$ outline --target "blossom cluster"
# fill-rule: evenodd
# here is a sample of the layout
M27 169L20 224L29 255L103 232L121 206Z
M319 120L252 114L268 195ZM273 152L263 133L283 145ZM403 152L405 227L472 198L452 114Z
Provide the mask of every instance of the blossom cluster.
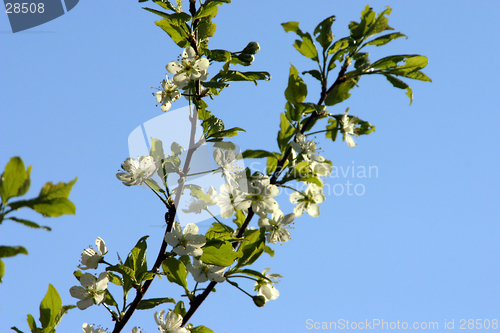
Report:
M94 304L98 305L104 301L107 287L109 282L109 278L107 272L101 272L97 278L93 275L89 273L82 274L79 279L81 286L74 286L70 288L70 295L81 300L77 302L77 307L82 310L87 308ZM99 263L103 262L104 255L108 252L105 242L101 237L98 237L95 242L97 249L97 251L90 247L84 250L81 255L81 263L78 267L84 270L93 269L97 269Z
M174 75L172 81L166 75L166 79L162 81L160 90L154 94L158 103L161 105L161 110L165 112L169 110L174 102L180 98L181 94L179 90L185 88L188 92L186 97L190 97L189 91L193 91L188 86L190 81L196 80L203 81L207 80L209 61L205 58L199 58L194 49L190 46L184 49L180 62L173 61L166 65L166 69L169 73Z

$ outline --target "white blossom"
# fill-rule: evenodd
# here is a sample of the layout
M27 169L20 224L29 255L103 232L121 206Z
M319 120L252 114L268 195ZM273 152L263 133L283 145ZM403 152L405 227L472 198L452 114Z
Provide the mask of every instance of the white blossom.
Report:
M206 264L200 260L193 258L193 264L189 263L187 266L187 268L192 275L195 281L201 283L208 281L208 280L218 282L222 282L225 280L224 273L225 267L221 266Z
M164 317L165 310L162 309L159 313L155 312L154 316L156 322L159 327L159 331L162 333L189 333L190 331L180 326L182 325L183 317L179 315L172 311L169 311Z
M204 251L200 248L205 245L206 239L204 235L198 235L199 228L196 224L190 223L186 225L183 232L182 232L180 224L181 223L175 222L173 226L172 231L165 234L165 241L173 247L173 251L180 256L184 255L188 255L198 257L202 255Z
M311 160L319 162L323 162L325 160L322 156L315 154L317 149L315 141L307 141L305 135L301 133L297 133L295 140L290 143L294 151L298 153L303 155L305 160Z
M123 184L127 186L140 185L149 178L155 173L157 169L157 165L154 160L153 156L143 156L139 158L139 161L133 158L127 158L121 166L123 170L128 173L117 173L117 178L124 183Z
M241 192L229 185L229 184L225 183L220 186L220 194L216 198L217 204L220 208L222 218L229 218L233 215L235 211L234 204L234 198Z
M107 252L107 248L103 239L99 237L95 241L97 250L89 247L82 252L81 257L81 265L78 266L79 268L84 270L91 269L96 269L98 266L98 264Z
M326 162L319 162L312 160L314 161L310 161L310 166L313 173L319 176L323 176L325 177L329 175L332 172L333 168L331 164Z
M246 210L251 207L254 213L261 217L266 217L268 213L272 213L278 209L279 207L278 203L273 198L279 194L278 188L274 185L270 184L270 180L268 176L263 175L250 181L249 188L249 192L243 192L234 198L235 209Z
M93 274L87 273L83 274L80 278L80 282L82 286L74 286L70 288L70 292L71 296L81 300L76 303L79 309L83 310L94 304L99 305L104 299L109 280L107 272L102 272L97 279Z
M197 59L196 51L189 45L183 52L181 62L174 61L169 63L166 68L169 73L174 74L173 81L176 83L178 83L190 80L199 80L206 79L206 70L209 65L208 59L204 58Z
M304 192L295 192L290 195L290 200L292 204L297 204L294 209L295 216L300 216L306 211L310 216L317 217L320 213L319 204L324 202L325 198L324 193L322 188L311 182L306 188Z
M161 104L161 110L165 112L171 108L172 103L180 98L181 94L178 89L179 87L175 83L171 82L167 75L165 80L163 80L161 85L162 89L155 94L157 102Z
M215 162L220 166L220 169L228 184L235 188L239 186L236 180L236 170L239 168L234 164L237 160L235 152L232 150L228 150L216 149L213 154Z
M275 288L274 284L279 283L276 281L272 281L261 279L259 281L255 283L255 290L258 291L258 295L262 295L266 298L266 302L278 298L280 292ZM275 280L283 277L279 274L270 273L266 273L271 269L267 268L262 271L262 274L271 280Z
M99 328L95 328L91 325L87 324L89 323L84 323L82 326L83 331L86 333L106 333L104 329Z
M355 126L355 118L353 117L350 118L347 116L348 112L348 108L342 118L342 124L343 128L344 139L351 148L355 147L356 143L351 135L355 135L354 131L355 129L354 124Z
M293 222L295 217L294 213L289 214L285 216L282 211L279 209L272 214L272 219L267 218L260 218L258 223L259 227L264 227L267 233L266 238L267 238L267 242L275 244L278 242L282 243L287 242L290 238L290 233L287 229L293 228L288 225Z

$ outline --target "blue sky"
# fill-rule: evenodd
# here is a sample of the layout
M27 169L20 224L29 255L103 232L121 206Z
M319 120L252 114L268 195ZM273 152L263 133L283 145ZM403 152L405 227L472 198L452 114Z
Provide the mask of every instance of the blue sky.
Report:
M376 0L369 3L378 13L388 5L393 8L389 25L410 37L370 51L372 61L391 54L422 54L430 59L424 71L434 83L409 82L415 94L412 106L404 93L379 77L363 77L350 99L329 109L333 113L343 113L348 106L351 113L376 125L376 132L359 138L354 150L341 141L333 143L320 135L315 136L325 156L339 169L339 177L327 180L338 192L349 182L364 189L364 195L330 194L322 205L320 218L305 216L296 220L291 241L275 248L275 258L264 256L254 267L257 271L267 267L284 276L278 286L281 297L257 309L249 298L228 284L220 284L191 320L196 325L204 325L218 332L308 332L307 320L318 322L382 320L389 322L437 322L442 332L445 320L460 328L460 319L499 319L500 227L498 223L499 145L497 101L499 63L495 59L500 42L495 23L500 5L492 1L477 3L466 1L453 2ZM46 181L67 181L79 176L70 197L77 207L77 215L48 220L26 211L17 214L54 228L50 233L3 222L0 237L1 245L25 245L30 255L6 259L6 275L0 287L0 332L7 332L12 325L27 332L26 315L31 312L38 319L38 306L51 282L61 294L64 304L76 304L68 289L78 283L72 274L79 262L81 251L101 236L107 244L111 261L117 251L124 258L140 237L149 235L149 260L153 262L164 232L162 203L144 188L126 188L114 176L128 154L127 137L136 127L161 114L151 93L164 77L166 63L176 59L181 51L155 23L156 16L143 10L136 1L95 3L87 0L56 20L23 32L12 34L6 14L0 14L1 61L0 66L1 101L0 162L2 169L11 156L21 156L27 165L33 165L30 197L34 197ZM302 71L314 68L314 63L303 57L292 47L295 36L285 33L279 23L299 20L302 30L310 31L329 14L338 16L333 28L337 38L348 36L348 21L358 20L366 1L235 1L219 10L216 35L210 42L210 47L239 51L250 41L259 41L261 48L251 69L271 72L272 79L255 86L251 83L235 83L208 105L227 127L242 126L246 131L233 140L244 149L277 149L276 138L290 63ZM72 310L57 329L61 332L78 332L85 321L113 329L113 324L104 308L94 306L84 311ZM139 325L149 332L157 332L152 312L145 311L135 314L124 333ZM179 297L182 290L162 281L154 282L148 297ZM377 176L362 178L341 173L351 167L377 168ZM317 102L320 87L306 76L309 94L307 101ZM277 199L285 213L293 208L285 195ZM185 100L175 103L172 110L188 105ZM254 286L240 282L249 291Z

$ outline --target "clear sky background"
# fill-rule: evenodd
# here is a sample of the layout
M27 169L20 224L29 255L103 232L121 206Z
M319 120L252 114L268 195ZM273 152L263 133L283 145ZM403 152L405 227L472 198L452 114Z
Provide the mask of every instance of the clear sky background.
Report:
M278 286L280 297L258 309L248 297L226 283L217 286L217 293L210 296L190 321L196 325L204 325L218 332L308 332L307 319L316 322L382 320L389 322L438 322L441 332L445 323L453 320L458 331L461 319L500 319L499 141L498 85L500 39L497 22L500 5L494 1L417 1L374 0L369 3L379 13L388 5L393 8L389 25L410 37L370 51L372 61L387 55L417 53L429 57L429 65L423 71L433 79L433 84L408 80L415 94L412 106L403 90L395 89L383 77L363 77L349 100L329 109L333 113L341 113L350 106L350 113L374 124L377 132L359 138L354 150L340 140L334 143L317 134L316 141L339 171L338 177L328 179L329 186L345 187L342 196L330 192L318 218L304 216L296 220L291 242L275 246L275 258L265 255L253 267L259 271L267 267L284 276ZM30 197L35 197L45 181L66 182L79 176L70 197L77 207L76 215L49 219L24 211L16 215L53 227L53 231L34 230L6 221L0 226L1 245L24 245L30 254L5 259L6 274L0 288L0 332L9 332L12 325L29 332L25 317L29 312L38 318L38 308L50 282L59 290L64 304L77 304L69 294L69 287L79 284L72 274L79 262L81 251L101 236L109 248L108 260L114 261L117 251L123 259L141 236L150 235L148 259L153 263L163 235L163 207L153 194L142 188L126 188L114 177L128 153L127 137L134 128L162 113L150 93L165 76L165 65L178 57L181 51L154 22L158 17L141 9L143 5L133 1L81 1L74 9L52 22L12 35L6 13L0 14L0 115L0 165L2 169L12 156L21 156L27 165L33 165ZM327 0L303 1L236 1L219 9L217 33L209 47L239 51L251 40L262 45L251 70L270 71L273 80L256 85L237 82L209 103L211 111L226 122L226 127L242 126L246 131L233 140L243 148L277 150L276 139L290 62L302 71L314 68L314 62L301 56L292 46L295 36L284 32L280 23L299 20L302 30L312 31L318 22L333 14L338 18L333 27L337 39L348 35L348 21L357 20L367 2ZM114 326L103 306L93 306L84 311L73 309L63 320L57 332L80 332L82 323L94 323L110 329ZM140 326L149 333L158 331L151 310L136 313L124 331ZM181 288L157 279L146 297L180 297ZM339 172L353 167L377 167L378 174L365 179ZM306 76L309 92L307 101L317 102L320 86ZM347 195L346 182L364 187L364 195ZM286 195L277 199L286 214L293 208ZM171 110L187 105L185 100L175 103ZM238 281L250 292L254 284Z

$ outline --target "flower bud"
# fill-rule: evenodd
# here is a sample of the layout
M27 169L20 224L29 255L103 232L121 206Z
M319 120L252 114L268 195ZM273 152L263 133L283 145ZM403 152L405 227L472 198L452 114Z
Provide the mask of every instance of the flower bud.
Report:
M237 56L237 58L243 62L246 63L252 63L255 59L253 55L251 54L243 53Z
M255 54L260 51L260 45L256 42L250 42L244 49L242 52L242 53L251 54Z
M253 297L253 300L256 306L261 307L263 307L264 306L266 302L266 298L264 296L260 295Z

